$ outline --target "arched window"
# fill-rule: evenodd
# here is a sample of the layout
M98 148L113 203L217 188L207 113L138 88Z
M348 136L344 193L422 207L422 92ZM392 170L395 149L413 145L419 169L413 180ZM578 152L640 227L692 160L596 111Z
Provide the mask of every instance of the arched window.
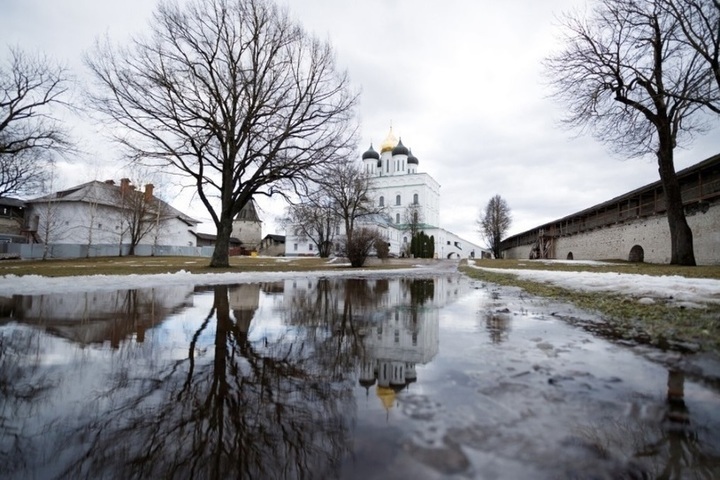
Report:
M398 212L396 215L396 223L399 224L400 222L400 215Z
M397 206L401 205L401 195L396 195L396 204Z
M419 197L417 193L416 192L413 196L413 204L417 205L419 202Z
M379 201L379 206L382 207L384 206L384 196L380 196Z

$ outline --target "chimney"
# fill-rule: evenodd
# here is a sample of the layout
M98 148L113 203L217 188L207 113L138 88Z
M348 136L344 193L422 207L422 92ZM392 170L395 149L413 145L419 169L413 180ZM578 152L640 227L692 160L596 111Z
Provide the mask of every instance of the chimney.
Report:
M108 181L107 179L104 183L108 185L115 185L115 184L114 180L110 179Z
M127 193L130 189L130 182L129 178L122 178L121 181L120 186L120 190L121 194L123 194Z
M150 203L153 199L153 195L154 185L152 184L146 184L145 187L144 195L144 199L146 203Z

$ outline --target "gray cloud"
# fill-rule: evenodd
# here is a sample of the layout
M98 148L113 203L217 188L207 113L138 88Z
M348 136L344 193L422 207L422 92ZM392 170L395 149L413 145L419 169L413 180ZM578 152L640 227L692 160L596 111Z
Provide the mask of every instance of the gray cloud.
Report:
M293 16L318 37L330 39L336 49L338 65L347 69L354 86L361 90L359 151L363 152L372 141L376 147L387 135L389 124L420 159L420 170L433 175L442 186L441 225L469 239L478 240L475 222L478 213L495 193L507 199L515 217L512 234L586 208L658 179L654 158L622 161L588 136L577 137L557 126L562 111L548 99L540 61L559 45L555 19L560 12L585 7L585 0L515 0L504 2L469 2L465 0L364 0L360 2L306 0L282 0ZM145 29L154 4L146 0L99 2L92 0L4 0L0 26L5 42L42 50L72 66L80 80L86 77L80 58L98 36L106 34L122 44L131 34ZM90 168L67 167L70 184L92 179L86 176L115 176L118 170L117 150L100 141L101 128L75 119L91 153L78 161L95 165ZM677 152L677 169L684 168L720 151L720 129L715 118L714 128L687 148ZM282 201L259 199L266 215L263 234L280 231L273 218L282 210ZM175 204L202 219L207 217L201 207L184 196Z

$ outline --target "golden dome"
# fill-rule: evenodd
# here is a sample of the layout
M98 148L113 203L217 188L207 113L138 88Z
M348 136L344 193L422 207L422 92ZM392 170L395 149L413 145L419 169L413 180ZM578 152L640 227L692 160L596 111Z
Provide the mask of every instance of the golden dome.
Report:
M378 385L376 388L376 394L380 400L386 410L388 410L392 408L394 404L396 395L394 390L391 388Z
M387 151L391 151L398 143L397 138L393 134L391 126L390 130L385 140L381 144L380 148L380 152L383 153Z

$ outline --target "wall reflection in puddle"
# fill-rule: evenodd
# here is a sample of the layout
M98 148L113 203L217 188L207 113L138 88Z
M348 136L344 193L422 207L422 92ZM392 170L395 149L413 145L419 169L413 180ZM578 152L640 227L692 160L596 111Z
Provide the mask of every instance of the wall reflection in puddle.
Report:
M263 284L142 290L108 293L4 298L0 329L0 478L254 478L335 477L351 447L352 427L356 413L354 390L357 381L376 388L379 398L418 379L414 366L429 362L438 351L438 307L458 296L457 278L352 280L320 279Z

